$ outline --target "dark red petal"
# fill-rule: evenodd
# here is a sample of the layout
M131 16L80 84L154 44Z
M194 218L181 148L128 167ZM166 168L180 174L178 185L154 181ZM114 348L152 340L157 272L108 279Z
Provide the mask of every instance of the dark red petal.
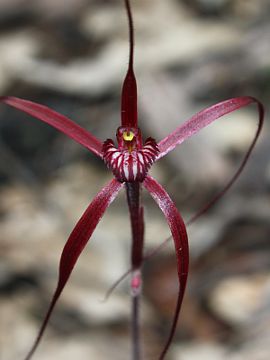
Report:
M122 89L121 110L121 127L131 127L136 128L138 127L137 122L138 122L137 117L137 87L136 80L133 69L134 51L134 30L131 6L129 1L125 0L125 5L127 13L129 34L129 62L128 69L123 85Z
M157 158L159 159L175 148L176 146L180 144L185 140L195 134L203 128L208 125L222 116L232 112L243 107L253 103L257 104L260 117L260 122L259 126L263 125L262 124L264 111L263 106L259 101L254 98L250 97L237 97L239 98L234 98L221 102L201 111L188 120L165 138L159 142L158 146L160 151Z
M148 138L142 148L131 152L127 149L121 150L115 147L113 142L110 138L106 140L103 145L103 157L104 161L107 166L113 173L116 179L117 179L121 182L126 182L130 183L142 182L151 166L154 162L158 153L157 145L154 139Z
M104 213L107 208L114 199L123 185L116 180L114 178L110 183L105 186L96 196L84 213L70 235L64 248L60 260L58 284L52 299L45 318L39 331L36 341L25 359L26 360L30 360L40 341L45 330L52 312L61 293L68 280L71 273L80 255Z
M177 261L177 267L179 283L179 289L177 303L174 315L173 322L167 342L159 359L163 359L170 345L175 332L180 310L182 303L187 281L189 259L188 240L186 228L182 218L173 202L169 196L159 183L157 183L151 176L147 176L143 183L145 187L149 192L160 208L165 216L171 231L174 242Z
M240 165L237 170L231 178L219 192L207 203L192 216L186 223L187 227L191 225L198 219L203 215L212 207L218 202L232 186L240 175L246 164L255 145L262 128L263 122L264 113L262 105L258 103L259 107L259 124L257 130L253 139ZM161 251L164 246L171 241L172 236L170 236L166 239L158 246L144 256L143 260L146 261L156 255L160 251ZM109 297L114 290L120 283L123 280L131 273L132 269L130 268L120 277L115 282L109 289L105 296L105 300Z
M259 114L259 122L257 130L253 139L240 165L237 170L231 178L219 192L207 203L192 216L186 223L187 226L191 225L204 214L219 201L232 186L238 178L243 170L257 141L259 135L261 131L263 123L264 111L262 105L258 102ZM144 256L144 262L151 258L155 255L171 240L171 236L166 239L158 246ZM105 295L105 299L107 299L113 291L119 284L123 280L131 273L132 269L130 268L117 280L115 282L110 288Z
M241 163L237 170L221 190L207 203L192 216L186 223L187 226L191 225L198 219L203 215L212 207L218 202L232 186L238 178L243 170L247 162L256 143L262 128L263 124L264 114L264 110L262 105L257 101L258 106L259 116L259 123L254 137L248 149L247 150ZM153 256L161 250L163 246L164 246L170 241L171 237L169 237L160 245L150 252L144 256L144 260L147 260Z
M122 89L121 112L121 126L124 127L130 127L137 128L138 126L137 121L138 123L137 116L137 88L136 79L134 74L133 69L129 69L126 75L123 85Z
M102 142L90 133L65 116L43 105L39 104L26 100L14 97L0 97L0 101L15 108L24 112L50 125L68 136L98 156L102 158Z

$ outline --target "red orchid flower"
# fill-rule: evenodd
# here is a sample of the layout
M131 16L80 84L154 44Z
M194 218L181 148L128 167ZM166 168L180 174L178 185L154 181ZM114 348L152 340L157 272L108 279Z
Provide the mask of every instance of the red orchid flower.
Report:
M130 215L132 234L131 269L131 289L133 305L133 321L132 326L133 348L133 360L140 360L138 308L142 282L141 277L141 268L143 260L144 224L144 217L140 194L143 187L147 190L153 198L163 213L169 225L175 248L179 286L178 296L170 333L159 359L163 359L171 343L175 331L187 281L189 257L188 248L188 240L185 223L170 197L161 185L148 174L150 167L157 161L187 139L222 116L253 103L257 104L259 115L259 121L258 128L249 148L238 170L224 188L201 210L188 222L191 223L200 216L222 196L232 185L243 169L257 140L262 127L264 112L262 104L254 98L246 96L231 99L221 102L201 111L182 124L173 132L158 143L152 138L148 138L143 142L137 119L137 88L133 69L134 40L132 15L129 0L125 0L129 24L130 49L128 70L122 87L121 125L117 130L116 136L118 145L114 144L113 140L109 139L103 142L68 118L40 104L14 97L1 97L0 101L26 113L50 125L85 147L91 152L102 159L114 175L113 179L98 193L85 211L68 238L62 253L60 261L58 283L46 315L38 334L37 338L25 359L29 360L34 353L41 339L55 305L67 282L78 259L107 208L122 188L126 188L127 199Z

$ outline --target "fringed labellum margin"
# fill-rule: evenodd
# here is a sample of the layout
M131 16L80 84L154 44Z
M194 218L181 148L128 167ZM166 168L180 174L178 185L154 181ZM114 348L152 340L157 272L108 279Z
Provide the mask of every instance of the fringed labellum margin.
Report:
M117 131L118 148L115 147L114 142L110 139L106 140L103 145L103 158L106 165L111 170L118 181L123 182L142 182L145 178L151 166L156 159L159 152L157 144L153 138L147 138L143 146L140 129L136 128L119 127Z

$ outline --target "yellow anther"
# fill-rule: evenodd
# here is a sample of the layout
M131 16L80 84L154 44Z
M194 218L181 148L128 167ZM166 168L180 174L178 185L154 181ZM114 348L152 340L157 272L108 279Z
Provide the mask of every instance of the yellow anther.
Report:
M126 130L123 134L123 139L126 141L132 141L135 135L134 134L132 131L128 131L127 133Z

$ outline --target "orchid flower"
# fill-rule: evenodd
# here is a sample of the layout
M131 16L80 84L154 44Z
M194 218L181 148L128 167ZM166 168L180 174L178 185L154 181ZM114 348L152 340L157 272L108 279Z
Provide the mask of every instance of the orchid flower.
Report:
M179 286L177 301L172 324L167 341L158 359L164 359L174 335L187 282L189 257L188 240L185 224L173 201L162 186L152 177L148 173L152 165L186 140L214 121L227 114L253 103L257 105L259 114L259 124L253 140L238 170L224 188L200 211L191 219L191 223L217 201L232 185L243 169L257 140L262 127L264 113L262 104L254 98L246 96L229 99L221 102L201 111L182 124L166 137L157 143L153 138L147 138L144 142L138 125L137 108L137 91L136 80L133 69L134 47L134 33L133 22L129 0L124 0L128 18L130 48L128 69L122 88L121 117L121 124L116 133L117 145L110 138L103 142L68 118L43 105L15 97L1 97L0 101L52 126L86 148L102 160L113 174L113 178L95 197L83 214L71 233L63 249L60 260L58 282L48 310L37 337L31 349L25 359L30 360L40 342L53 310L66 284L77 261L106 210L121 190L125 187L130 216L132 237L131 260L131 275L132 317L133 360L141 359L139 323L139 302L142 284L141 269L144 258L143 252L144 238L144 217L143 206L141 202L141 189L148 191L163 213L167 221L174 242Z

